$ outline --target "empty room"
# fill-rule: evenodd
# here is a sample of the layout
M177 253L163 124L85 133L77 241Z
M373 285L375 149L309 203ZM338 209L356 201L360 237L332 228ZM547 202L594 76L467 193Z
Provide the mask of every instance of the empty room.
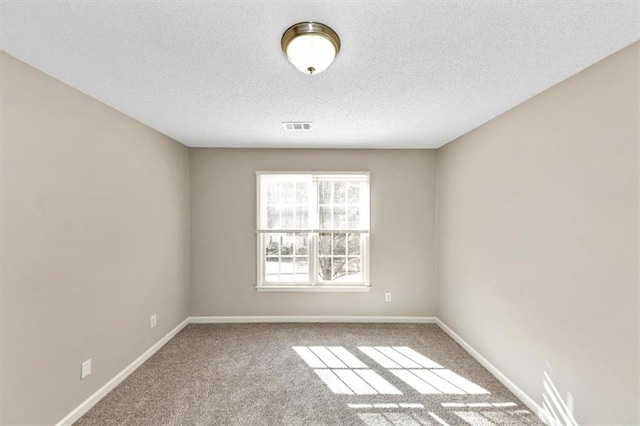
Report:
M528 425L640 425L640 3L634 0L552 1L121 1L0 1L0 421L1 425L479 426Z

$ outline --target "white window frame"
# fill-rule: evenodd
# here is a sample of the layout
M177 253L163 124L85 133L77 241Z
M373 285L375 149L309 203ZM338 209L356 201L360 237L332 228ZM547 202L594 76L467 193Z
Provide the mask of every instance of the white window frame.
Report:
M282 292L365 292L370 290L369 272L370 256L370 176L369 172L355 171L344 172L328 171L256 171L256 237L257 255L256 259L257 269L257 291ZM321 281L317 275L319 257L317 253L318 233L346 232L350 230L336 230L311 228L307 229L261 229L261 179L262 175L312 175L316 200L313 204L316 210L319 204L317 198L318 194L317 177L335 176L337 178L344 175L347 180L349 176L360 176L366 184L366 189L360 210L361 215L365 217L366 227L357 231L361 234L361 264L362 282L357 282L345 284L330 284L332 281ZM305 284L295 283L268 283L265 279L265 264L266 260L263 233L287 233L292 232L309 233L309 272L310 282ZM311 223L317 223L317 211L310 208L309 219Z

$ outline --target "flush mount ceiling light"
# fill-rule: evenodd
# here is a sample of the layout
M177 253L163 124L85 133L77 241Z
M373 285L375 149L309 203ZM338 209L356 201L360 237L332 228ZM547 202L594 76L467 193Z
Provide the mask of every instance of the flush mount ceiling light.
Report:
M329 27L323 24L314 22L302 22L294 25L287 29L283 35L281 41L282 49L288 59L297 69L306 74L318 74L325 70L334 60L340 50L340 40L337 34Z

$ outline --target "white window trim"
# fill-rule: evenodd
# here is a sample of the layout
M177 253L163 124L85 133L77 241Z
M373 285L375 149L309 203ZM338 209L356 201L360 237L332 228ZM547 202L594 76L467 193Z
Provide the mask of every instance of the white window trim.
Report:
M257 284L255 288L260 292L368 292L370 288L369 272L370 258L370 173L363 171L256 171L256 246ZM296 230L288 229L276 229L264 230L260 229L260 198L261 194L260 181L261 175L279 175L287 175L297 174L310 175L324 175L347 176L354 175L367 176L368 187L367 194L367 219L369 223L369 229L356 230L363 235L361 250L363 255L361 268L362 272L363 282L341 285L327 284L331 282L319 281L316 276L317 265L319 258L315 253L316 246L314 234L320 232L342 232L346 230L337 230L317 229L313 228ZM309 274L312 279L310 284L291 283L269 284L264 281L264 241L260 234L267 233L290 232L310 232L309 261Z

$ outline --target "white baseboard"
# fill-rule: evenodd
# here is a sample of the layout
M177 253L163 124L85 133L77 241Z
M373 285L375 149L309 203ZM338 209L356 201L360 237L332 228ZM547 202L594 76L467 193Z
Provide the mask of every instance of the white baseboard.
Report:
M189 318L191 323L289 323L294 323L298 322L303 323L436 323L436 317L408 316L194 316Z
M495 377L521 401L535 414L542 420L544 420L543 415L545 412L543 408L538 404L521 389L510 380L500 371L449 327L438 318L436 318L437 325L451 337L455 341L459 344L477 361L484 367Z
M187 325L189 324L189 318L187 318L129 365L114 377L97 391L83 402L55 426L70 426L126 378L170 340Z

